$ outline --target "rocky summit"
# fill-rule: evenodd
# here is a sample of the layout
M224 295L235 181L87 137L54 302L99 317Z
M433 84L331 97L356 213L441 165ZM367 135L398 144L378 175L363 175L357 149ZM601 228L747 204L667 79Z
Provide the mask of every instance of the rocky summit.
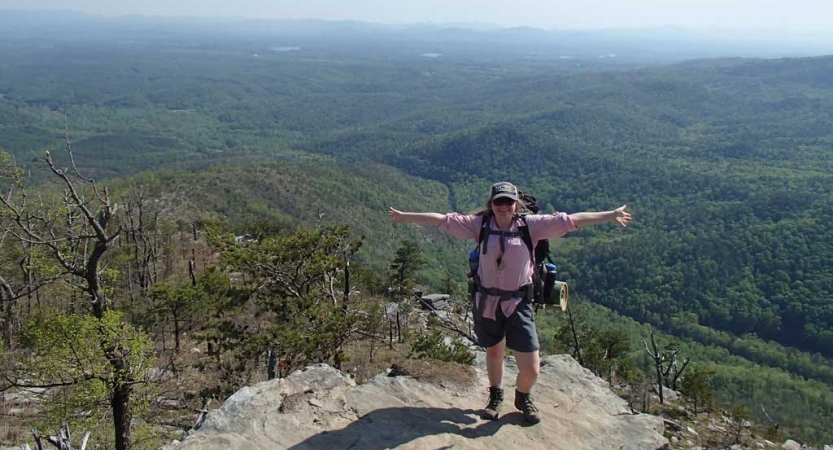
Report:
M164 450L290 449L295 450L319 449L364 450L399 449L548 449L581 450L635 449L654 450L668 447L661 418L644 414L632 414L625 401L611 392L607 384L566 355L543 357L540 379L532 393L543 417L539 424L529 426L512 406L516 368L512 359L507 359L504 374L506 396L501 417L495 421L481 419L480 412L488 400L484 353L479 353L474 368L462 367L431 372L426 361L415 369L399 367L358 386L350 376L327 365L313 365L285 377L242 388L209 414L200 428L191 431L183 441L169 444Z

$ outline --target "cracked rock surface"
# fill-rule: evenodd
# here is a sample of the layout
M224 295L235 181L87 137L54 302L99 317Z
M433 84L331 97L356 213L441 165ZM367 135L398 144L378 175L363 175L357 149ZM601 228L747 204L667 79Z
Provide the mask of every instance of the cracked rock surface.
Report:
M492 421L481 419L479 412L486 404L488 382L486 378L484 354L478 353L470 384L418 377L378 375L367 383L357 386L349 376L327 365L319 364L295 372L286 378L268 381L241 389L226 400L220 408L210 412L200 430L192 430L184 441L167 445L164 450L290 449L295 450L321 449L362 450L405 449L562 449L566 450L615 449L654 450L668 447L661 418L644 414L631 414L626 402L611 392L607 384L566 355L542 357L541 374L532 395L542 414L542 422L528 427L513 406L514 382L517 370L511 358L506 360L504 375L505 400L500 420Z

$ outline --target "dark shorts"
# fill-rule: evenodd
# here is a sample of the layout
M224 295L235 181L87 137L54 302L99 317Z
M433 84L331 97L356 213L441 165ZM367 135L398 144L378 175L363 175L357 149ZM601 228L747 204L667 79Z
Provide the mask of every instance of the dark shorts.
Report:
M525 300L520 303L512 314L508 318L504 316L502 308L498 305L494 320L483 318L479 310L474 307L474 315L475 333L478 339L478 344L483 347L488 348L498 344L505 336L507 348L520 352L533 352L539 350L539 344L534 319L534 313L531 302Z

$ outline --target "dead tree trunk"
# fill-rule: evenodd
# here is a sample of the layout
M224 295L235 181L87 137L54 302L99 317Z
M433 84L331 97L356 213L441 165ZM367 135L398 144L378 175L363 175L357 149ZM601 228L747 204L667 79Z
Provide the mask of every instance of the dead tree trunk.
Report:
M584 365L582 357L579 343L578 339L578 335L573 318L571 311L572 311L572 308L568 308L568 316L572 334L576 351L577 359L580 365Z
M689 358L684 358L682 367L678 367L678 356L680 349L676 348L660 349L656 342L653 330L650 334L651 348L648 347L648 343L643 339L646 353L653 359L656 375L660 404L664 403L663 387L667 387L671 389L676 389L677 384L682 373L687 366L690 360Z
M137 284L142 294L147 295L148 291L156 282L155 274L158 254L156 246L158 230L158 206L152 211L148 211L149 203L143 190L134 188L125 206L126 228L126 238L133 251L133 260L131 264L133 277L129 278L129 282ZM152 221L147 220L149 214L153 214Z
M73 447L72 442L72 437L70 433L69 426L65 424L65 425L61 427L56 436L42 436L36 429L31 429L31 432L34 438L38 450L45 450L44 443L43 441L45 440L59 450L76 450L76 447ZM88 431L83 435L81 443L77 450L86 450L87 445L90 437L90 432ZM31 448L28 444L24 444L22 448L25 450L31 450Z
M278 375L278 357L277 353L274 348L269 350L268 360L267 365L267 379L270 380L275 379Z
M399 310L397 308L396 315L396 324L397 336L398 338L397 340L400 344L402 341L402 335L401 322Z
M2 302L3 310L2 338L6 348L12 349L14 345L13 335L14 337L14 329L17 318L16 317L17 302L15 294L8 282L0 274L0 302Z
M393 350L393 343L394 329L393 320L389 320L389 349Z
M648 348L647 341L643 340L647 354L654 360L655 373L657 382L659 399L661 405L664 404L662 368L663 366L664 355L659 350L655 340L653 331L650 331L650 338L653 351Z

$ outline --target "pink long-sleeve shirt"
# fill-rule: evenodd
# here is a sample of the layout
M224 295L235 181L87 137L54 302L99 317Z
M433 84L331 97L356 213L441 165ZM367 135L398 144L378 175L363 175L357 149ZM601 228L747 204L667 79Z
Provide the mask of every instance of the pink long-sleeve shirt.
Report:
M501 253L500 236L489 234L488 238L487 251L484 255L481 248L478 274L484 287L511 291L517 290L522 286L532 283L534 263L530 257L529 249L520 236L505 238L505 251L501 259L501 267L496 263ZM551 214L527 215L526 219L532 241L535 245L540 240L560 237L578 228L568 214L559 212ZM478 242L483 217L474 215L464 215L457 213L448 213L439 225L440 229L454 236ZM495 320L498 304L502 309L504 317L510 317L523 298L514 298L500 302L499 297L486 296L482 317ZM523 225L522 219L515 217L508 231L518 231L518 227ZM475 295L475 308L480 308L480 292ZM493 230L499 231L493 219L490 225Z

